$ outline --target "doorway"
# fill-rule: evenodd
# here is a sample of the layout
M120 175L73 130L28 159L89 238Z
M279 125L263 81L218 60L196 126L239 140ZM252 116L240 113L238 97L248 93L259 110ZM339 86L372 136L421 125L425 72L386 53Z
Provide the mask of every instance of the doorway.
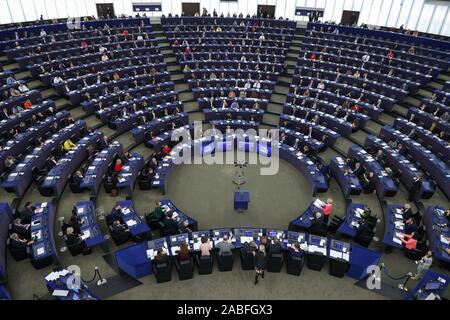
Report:
M182 3L182 15L187 16L194 16L197 12L197 14L201 14L200 9L200 3Z
M258 15L259 17L268 18L273 18L275 14L275 5L258 5Z
M357 25L359 17L360 12L358 11L352 11L344 10L342 15L341 24L346 25Z
M103 3L101 4L96 4L97 12L97 16L100 17L107 18L111 18L115 16L113 3Z

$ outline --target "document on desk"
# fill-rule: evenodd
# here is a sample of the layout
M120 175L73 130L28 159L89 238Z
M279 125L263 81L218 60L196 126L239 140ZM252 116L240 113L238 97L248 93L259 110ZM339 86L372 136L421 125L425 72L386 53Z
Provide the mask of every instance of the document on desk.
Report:
M37 249L37 254L38 256L44 254L45 252L45 248L42 247Z
M123 208L122 211L123 215L124 213L125 215L130 213L130 210L127 208Z
M137 223L136 221L132 219L133 220L130 220L126 221L127 226L130 227L136 225Z
M400 244L402 244L402 241L399 239L395 237L393 238L393 242Z
M253 241L253 237L242 236L241 238L240 236L240 240L242 244L247 242L249 243Z
M445 239L445 237L441 234L440 238L441 242L448 245L449 243L450 245L450 242L449 241Z
M90 230L85 230L83 233L82 237L81 235L82 240L84 240L90 237Z
M320 208L325 205L325 203L319 199L316 199L313 204L317 207Z
M330 250L330 257L335 258L343 259L342 258L343 255L342 252L339 252L334 250Z
M68 293L69 295L69 290L61 290L57 289L53 291L52 295L58 297L67 297Z

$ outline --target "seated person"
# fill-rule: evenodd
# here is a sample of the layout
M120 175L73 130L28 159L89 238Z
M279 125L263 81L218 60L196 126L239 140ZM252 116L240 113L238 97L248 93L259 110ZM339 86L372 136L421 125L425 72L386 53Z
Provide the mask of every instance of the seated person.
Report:
M164 155L168 155L170 154L172 150L168 145L164 145L162 148L162 151Z
M303 255L303 253L298 242L294 242L292 246L289 248L289 252L291 256L300 257L304 256Z
M75 233L73 228L72 227L68 227L66 230L66 242L68 246L72 246L77 244L81 244L82 246L83 247L87 247L86 246L80 235Z
M22 223L27 224L31 223L31 220L33 215L36 208L33 205L32 207L32 202L26 202L24 209L21 211L19 216L22 222Z
M178 252L178 260L181 261L189 260L190 258L190 253L188 245L186 243L182 243Z
M83 223L83 219L81 219L76 216L72 215L70 218L68 223L63 222L62 229L63 233L67 234L67 230L69 227L72 228L72 232L75 234L80 235L81 233L81 226Z
M19 236L20 237L29 240L31 239L31 233L30 224L23 224L21 219L20 218L16 218L11 228L13 232L18 234Z
M112 226L111 233L114 234L115 237L121 237L125 234L129 234L130 232L130 231L126 225L121 223L122 222L118 220L114 220Z
M77 146L69 139L68 139L64 142L63 147L66 152L71 150L75 148Z
M106 218L108 224L112 224L115 220L119 220L119 221L123 222L122 217L122 209L121 207L117 202L114 207L112 209L110 215L109 214Z
M178 232L178 222L175 220L178 219L173 217L173 212L171 211L169 212L168 212L163 222L165 232L169 235L177 234Z
M372 193L376 190L375 189L374 172L369 172L368 173L364 173L362 176L362 178L364 193L369 194L367 193Z
M223 240L220 242L216 244L216 249L220 250L219 251L219 256L225 253L231 253L232 251L235 247L231 242L228 236L229 235L224 235Z
M155 201L155 208L152 214L151 215L153 218L162 221L165 217L166 216L161 206L161 203L159 201Z
M268 255L277 254L281 254L283 249L281 244L278 238L274 238L273 241L273 243L269 245Z
M414 218L412 217L411 217L407 220L406 220L404 228L404 232L407 236L408 235L414 236L417 231L418 228Z
M401 209L404 221L406 221L412 217L413 217L413 212L410 204L409 203L405 203L402 209Z
M310 219L312 220L311 223L310 229L315 230L319 230L323 228L324 224L322 213L317 211L317 212L314 213Z
M186 220L179 226L180 233L189 233L193 231L189 228L189 222L190 221Z
M165 263L169 261L169 259L167 255L162 248L159 248L157 252L157 254L154 259L157 263Z
M16 233L12 233L10 236L9 241L9 246L10 246L14 249L24 249L28 246L34 243L32 242L34 241L28 241L28 240L21 237Z
M200 255L203 256L209 256L211 251L212 247L211 243L209 239L203 236L204 237L201 237L200 251Z
M82 183L84 177L83 176L81 172L82 171L77 170L72 176L72 183L78 186Z

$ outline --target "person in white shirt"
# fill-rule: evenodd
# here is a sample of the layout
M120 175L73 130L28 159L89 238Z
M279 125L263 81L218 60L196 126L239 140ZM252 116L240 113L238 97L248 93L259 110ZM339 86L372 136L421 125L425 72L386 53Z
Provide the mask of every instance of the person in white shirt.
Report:
M324 90L325 86L323 79L317 86L317 89L322 90Z
M370 57L367 53L362 56L362 60L365 62L368 62L370 59Z
M259 40L265 40L265 38L264 34L261 34L260 38L259 36Z
M99 52L102 53L106 52L107 50L107 48L101 45L99 48Z
M258 89L262 88L261 87L261 85L259 81L260 80L255 80L257 81L253 84L253 88Z
M105 54L103 54L101 58L101 62L102 60L104 62L109 60L109 57Z
M246 90L251 88L252 85L251 85L250 81L247 81L244 86L244 87Z
M18 86L18 90L22 93L29 91L29 89L26 85L22 83L23 84L21 84Z
M46 31L43 29L41 29L40 32L40 36L43 37L47 35Z
M54 76L53 83L54 84L58 84L62 82L63 82L63 80L60 76L56 76L55 78Z
M239 60L242 62L246 62L246 58L245 55L242 55L241 59Z

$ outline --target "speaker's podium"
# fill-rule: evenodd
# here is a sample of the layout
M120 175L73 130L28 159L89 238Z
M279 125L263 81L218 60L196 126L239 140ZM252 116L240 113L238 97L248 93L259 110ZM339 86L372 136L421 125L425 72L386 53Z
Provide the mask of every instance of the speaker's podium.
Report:
M248 209L249 198L250 194L249 191L239 189L235 191L234 196L234 210L241 212Z

